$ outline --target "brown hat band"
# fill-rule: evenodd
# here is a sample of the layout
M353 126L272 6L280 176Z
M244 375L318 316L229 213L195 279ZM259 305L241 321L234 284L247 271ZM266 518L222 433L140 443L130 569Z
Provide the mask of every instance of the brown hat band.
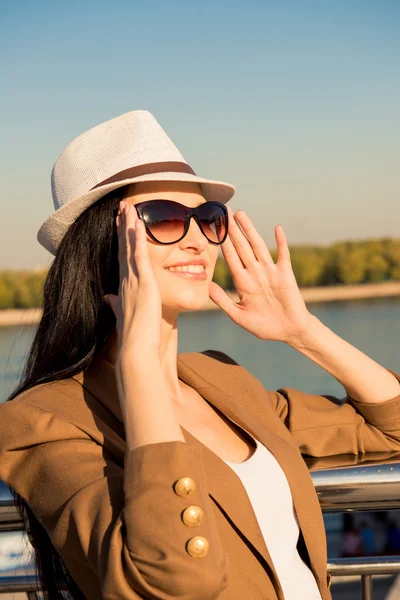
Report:
M196 175L192 168L186 163L175 161L163 161L165 162L150 163L129 168L117 173L97 184L91 189L95 189L104 185L132 178L156 173L169 172L186 173Z

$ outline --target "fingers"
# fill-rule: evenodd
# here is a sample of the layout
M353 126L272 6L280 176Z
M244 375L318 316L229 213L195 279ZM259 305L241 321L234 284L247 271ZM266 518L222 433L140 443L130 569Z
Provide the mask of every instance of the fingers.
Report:
M249 242L244 234L240 229L235 217L230 207L228 207L229 217L229 227L228 231L229 237L233 245L232 254L236 251L238 257L242 263L242 267L249 268L255 259L255 255ZM234 266L238 267L237 260L233 259L233 255L228 255L230 260L235 263ZM229 249L229 242L228 247Z
M125 266L124 275L128 278L130 270L143 284L151 279L153 275L150 259L148 253L147 237L145 227L139 218L135 206L121 200L120 207L120 213L117 217L120 221L119 229L120 253L120 258Z
M148 252L147 236L144 224L138 217L135 222L135 229L133 233L135 239L131 242L135 244L134 251L134 260L138 274L140 284L141 283L148 283L154 281L154 275L153 270Z
M267 246L248 215L243 210L239 210L234 214L228 206L229 216L229 235L226 241L222 244L222 248L226 261L232 272L237 271L240 267L248 269L257 262L261 263L265 266L273 267L275 264ZM275 226L275 236L277 244L278 256L276 265L290 263L290 253L285 234L281 225Z
M283 229L281 225L277 225L275 228L275 236L277 244L278 254L277 264L283 264L288 262L291 263L290 255L290 251L287 242L286 236Z
M237 303L232 300L229 296L219 285L214 282L210 282L209 295L212 301L218 306L233 320L240 309L238 307Z
M129 268L132 263L131 258L131 239L132 235L129 230L134 231L135 224L134 221L132 223L132 216L129 209L130 205L122 200L119 204L119 211L116 222L117 223L118 241L118 256L120 271L120 283L129 277ZM136 276L137 275L136 268L132 270Z
M222 251L226 262L232 274L243 270L244 265L229 235L228 235L226 239L221 246Z
M237 211L234 216L229 206L229 237L234 247L232 251L237 253L245 268L249 269L255 262L259 262L267 266L273 266L274 262L264 241L256 229L248 215L242 210Z
M249 216L242 210L238 210L235 215L235 219L239 224L243 231L242 236L247 243L247 247L251 249L253 254L259 262L269 265L274 265L274 262L268 249L263 239L256 229ZM236 230L233 226L233 231L239 230L236 235L239 236L240 230L238 226L236 226Z

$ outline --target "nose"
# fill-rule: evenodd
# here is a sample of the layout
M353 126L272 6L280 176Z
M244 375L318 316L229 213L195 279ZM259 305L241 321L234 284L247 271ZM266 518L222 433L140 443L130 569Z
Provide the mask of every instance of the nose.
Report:
M208 244L208 240L202 232L196 220L192 217L190 220L188 231L186 235L180 242L180 247L183 249L188 249L192 248L199 252L203 251L207 248Z

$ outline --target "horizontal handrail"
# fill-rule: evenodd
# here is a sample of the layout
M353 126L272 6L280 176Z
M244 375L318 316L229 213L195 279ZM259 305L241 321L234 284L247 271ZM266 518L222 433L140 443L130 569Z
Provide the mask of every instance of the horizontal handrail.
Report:
M323 512L339 512L351 510L364 511L400 509L400 462L398 452L396 458L379 462L371 461L350 465L346 464L339 465L334 468L319 469L315 471L311 471L311 475L320 503ZM323 461L319 459L319 468Z
M17 575L12 575L0 576L0 594L9 593L26 592L36 592L40 591L40 586L38 583L37 577L34 575L23 575L19 574Z
M366 575L391 575L400 573L400 556L390 556L386 557L374 556L370 556L359 558L359 557L328 559L327 567L328 573L332 576L348 576L355 575L359 576Z

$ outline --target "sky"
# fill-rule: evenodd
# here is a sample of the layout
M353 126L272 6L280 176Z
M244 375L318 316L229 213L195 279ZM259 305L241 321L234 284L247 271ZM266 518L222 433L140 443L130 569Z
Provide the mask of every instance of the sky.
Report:
M152 113L198 175L235 184L236 192L230 206L246 210L271 249L275 246L274 227L280 222L291 246L304 243L326 245L338 240L378 237L400 237L400 35L400 2L396 0L312 0L272 2L266 0L160 1L145 2L125 1L25 1L0 0L0 171L1 203L0 268L27 269L48 266L53 258L35 239L41 223L54 211L50 183L51 169L57 157L71 140L91 127L131 110L146 109Z

